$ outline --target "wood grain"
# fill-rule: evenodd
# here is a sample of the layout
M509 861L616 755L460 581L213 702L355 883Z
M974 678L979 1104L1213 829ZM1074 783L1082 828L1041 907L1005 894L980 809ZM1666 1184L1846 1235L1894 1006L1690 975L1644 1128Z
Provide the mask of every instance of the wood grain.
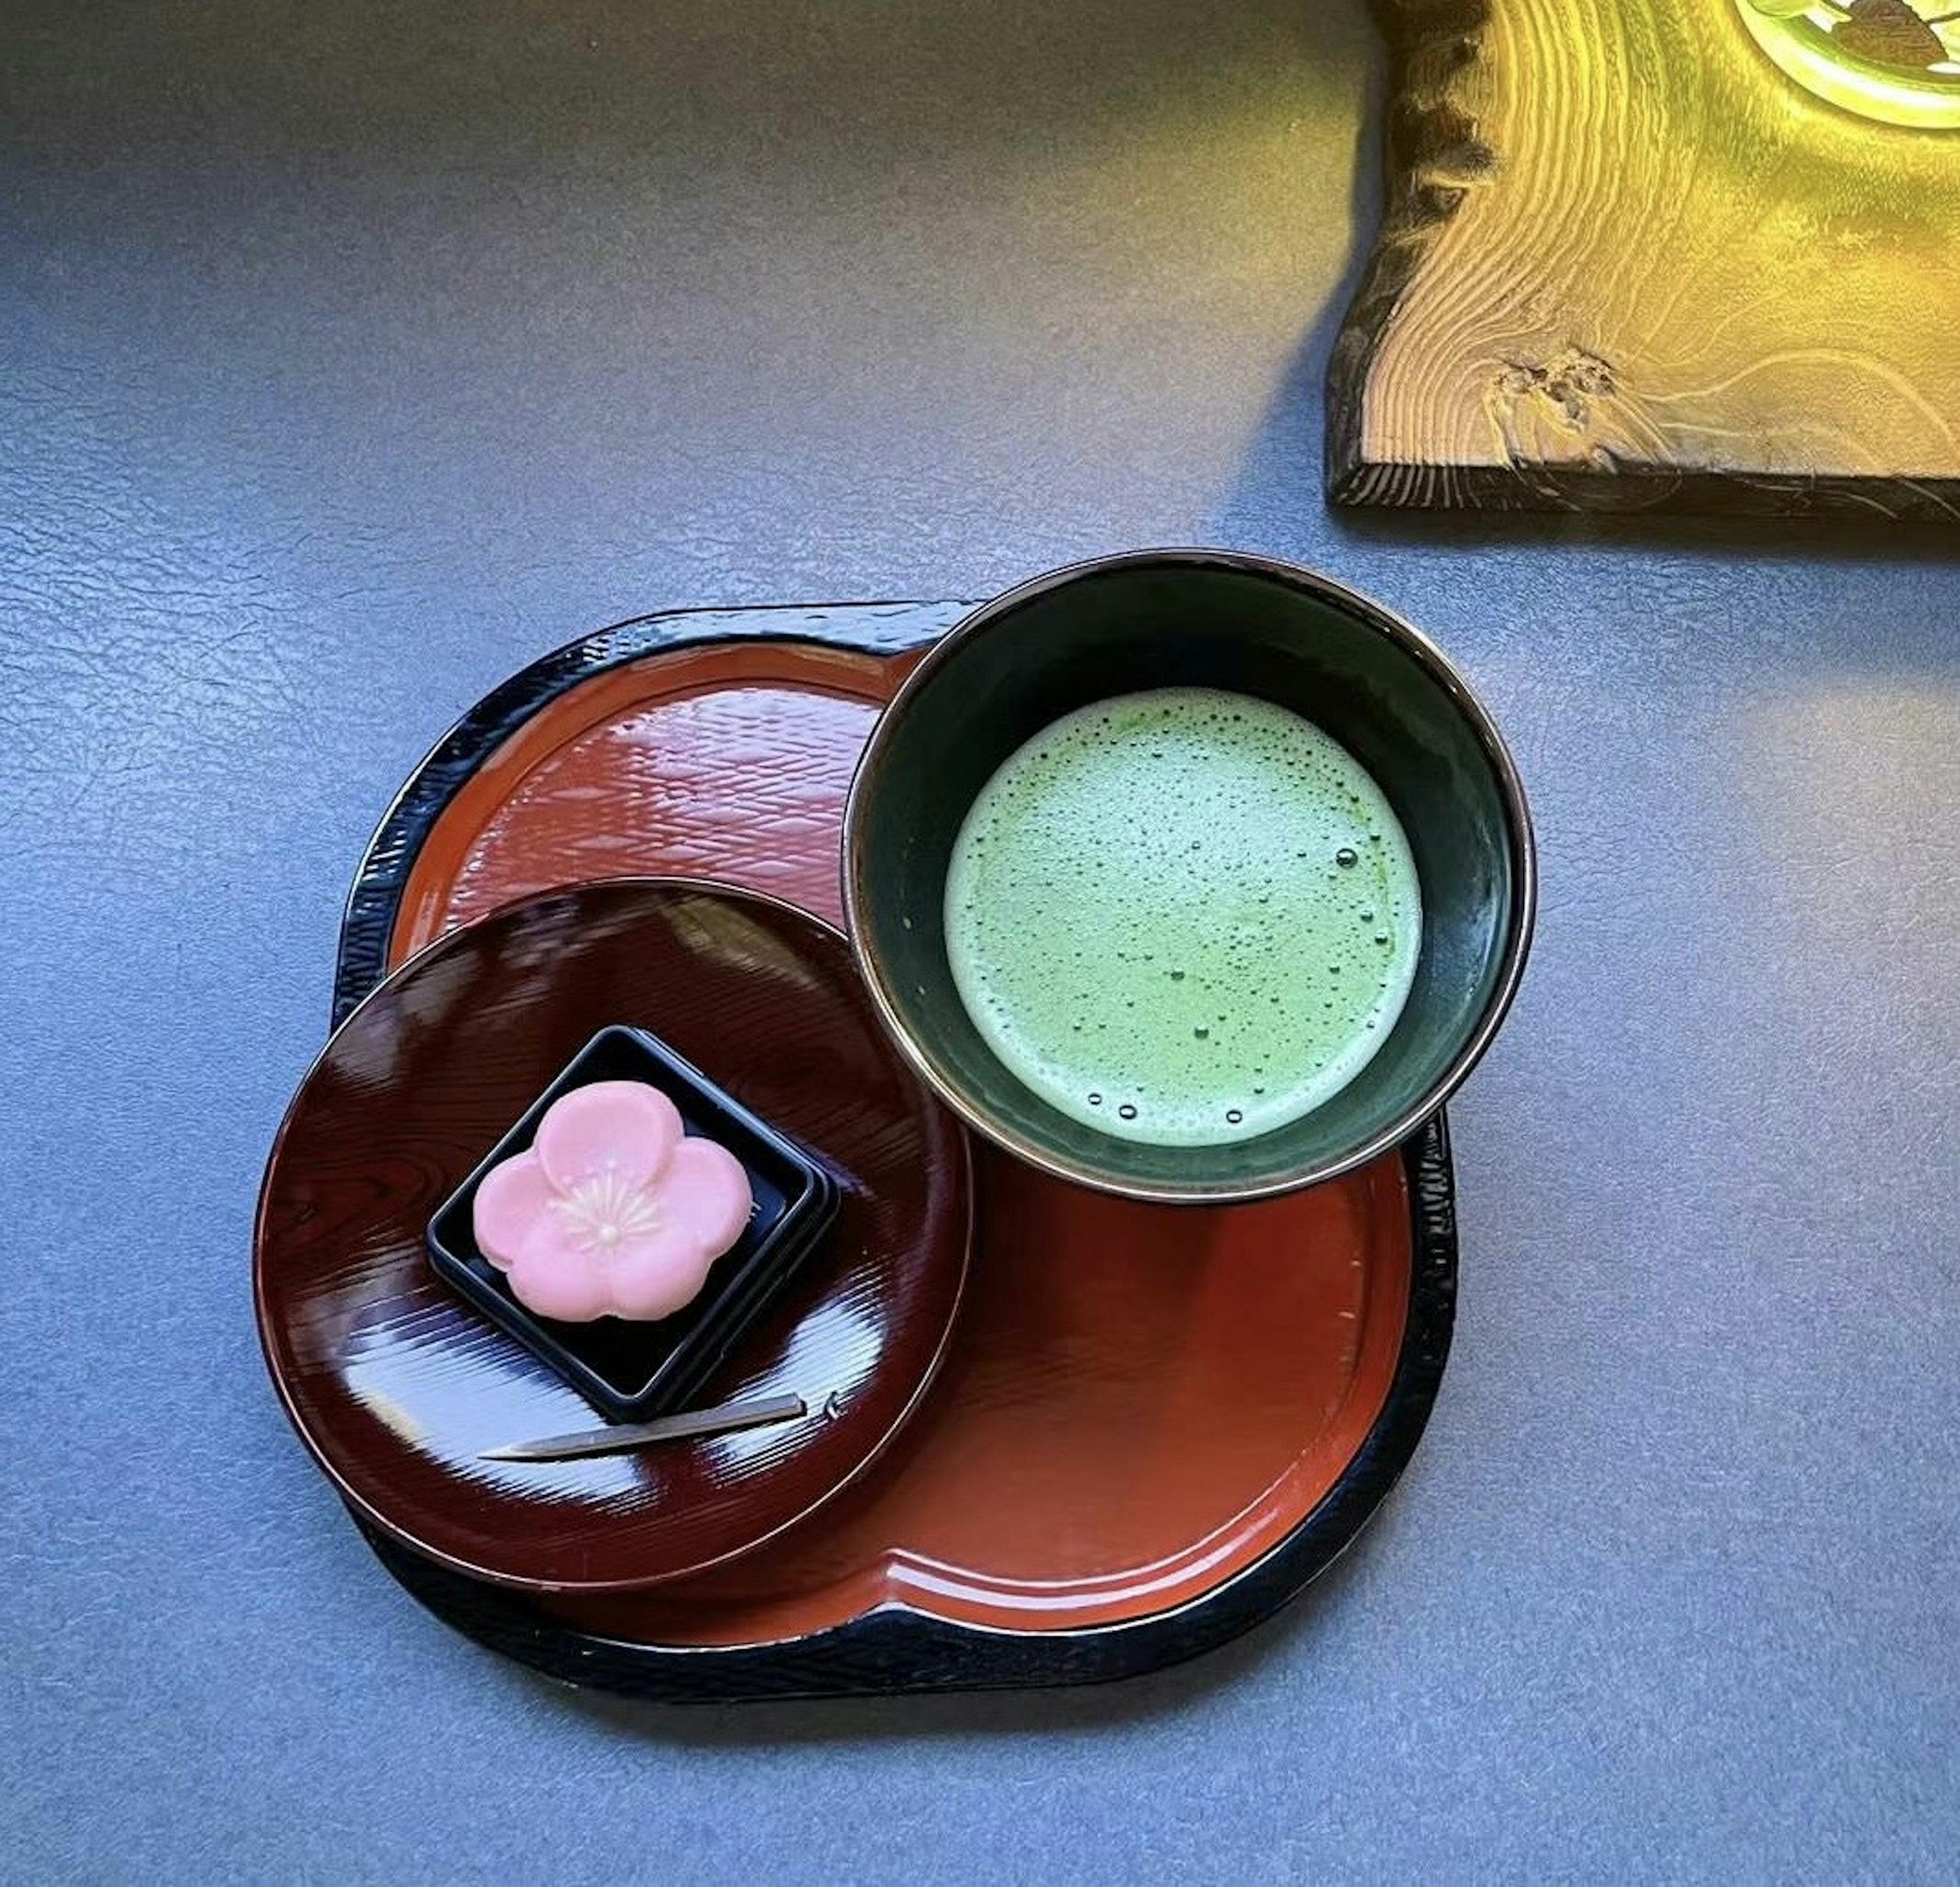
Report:
M1960 134L1877 125L1815 99L1778 70L1752 42L1729 0L1374 0L1393 56L1385 222L1331 365L1327 446L1329 496L1343 505L1855 512L1960 521Z

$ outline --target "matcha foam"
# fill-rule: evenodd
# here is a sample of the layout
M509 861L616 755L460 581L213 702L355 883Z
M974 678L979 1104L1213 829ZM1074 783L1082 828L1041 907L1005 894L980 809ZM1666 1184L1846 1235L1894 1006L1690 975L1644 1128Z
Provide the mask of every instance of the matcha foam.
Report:
M1406 837L1378 786L1347 751L1306 719L1268 702L1223 691L1176 687L1097 702L1052 724L1007 759L974 802L954 844L946 889L945 928L950 967L962 999L985 1041L1020 1080L1068 1116L1119 1137L1158 1145L1217 1145L1255 1137L1300 1117L1341 1090L1375 1055L1403 1009L1420 952L1420 885Z

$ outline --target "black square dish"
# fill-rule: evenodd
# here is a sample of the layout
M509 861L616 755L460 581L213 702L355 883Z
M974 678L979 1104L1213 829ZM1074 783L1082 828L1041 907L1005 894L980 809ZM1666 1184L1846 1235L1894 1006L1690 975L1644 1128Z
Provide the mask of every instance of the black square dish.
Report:
M639 1420L683 1408L754 1323L828 1230L840 1203L837 1185L826 1169L650 1034L628 1026L602 1029L485 1157L429 1222L427 1242L433 1267L486 1315L544 1360L614 1421ZM638 1080L658 1089L676 1104L688 1133L712 1139L734 1155L746 1170L753 1197L750 1219L733 1247L714 1262L700 1296L671 1316L653 1323L606 1317L587 1323L563 1323L534 1314L511 1293L503 1273L482 1253L473 1233L476 1190L492 1168L530 1148L542 1114L561 1096L578 1087L606 1080Z

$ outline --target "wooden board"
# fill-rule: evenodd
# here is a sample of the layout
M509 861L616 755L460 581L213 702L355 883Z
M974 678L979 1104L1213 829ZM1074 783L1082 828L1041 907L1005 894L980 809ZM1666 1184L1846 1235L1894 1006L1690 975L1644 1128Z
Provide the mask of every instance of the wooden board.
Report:
M1727 0L1373 0L1392 52L1384 225L1334 352L1328 407L1328 492L1343 505L1862 512L1960 521L1960 132L1903 129L1869 121L1811 97L1764 56Z

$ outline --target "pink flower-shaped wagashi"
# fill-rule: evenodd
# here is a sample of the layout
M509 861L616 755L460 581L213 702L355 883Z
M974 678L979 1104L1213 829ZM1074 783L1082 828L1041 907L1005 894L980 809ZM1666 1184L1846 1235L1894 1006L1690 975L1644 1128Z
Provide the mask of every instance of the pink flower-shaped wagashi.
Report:
M559 1098L542 1117L531 1149L495 1166L478 1187L473 1210L475 1238L485 1255L507 1274L513 1294L536 1314L564 1321L586 1321L607 1315L649 1321L672 1315L699 1294L712 1263L737 1242L752 1209L751 1189L743 1165L724 1148L699 1137L686 1137L679 1112L665 1095L642 1082L616 1079L585 1085Z

